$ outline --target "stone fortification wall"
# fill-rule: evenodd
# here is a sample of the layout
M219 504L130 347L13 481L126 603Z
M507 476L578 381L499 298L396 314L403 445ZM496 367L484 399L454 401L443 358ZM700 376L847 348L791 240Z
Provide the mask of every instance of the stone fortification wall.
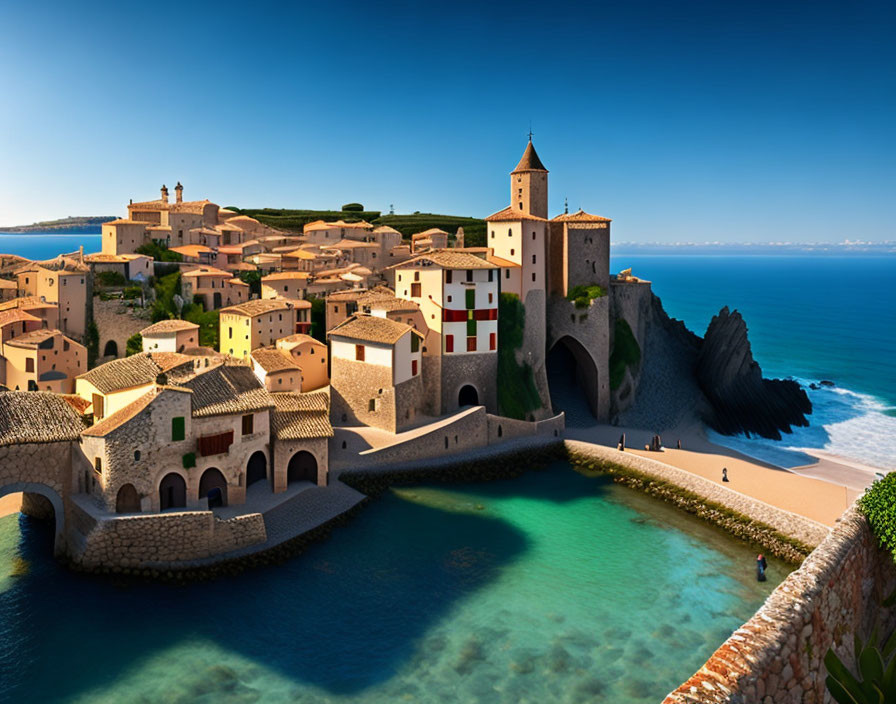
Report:
M553 296L550 300L548 322L548 343L551 348L565 338L573 340L568 345L581 367L585 365L577 358L584 353L589 356L596 372L596 379L588 385L594 387L585 390L590 399L589 403L593 408L599 421L606 422L610 411L609 362L610 339L609 334L609 300L607 296L594 299L588 308L576 308L573 303L564 298Z
M448 453L455 453L488 445L487 415L484 407L478 406L460 414L447 421L436 424L433 428L402 441L360 453L357 463L364 466L387 463L396 463L442 456Z
M615 415L630 408L635 398L635 392L638 387L647 344L648 328L650 324L652 295L650 282L614 282L610 284L609 294L610 306L609 329L611 350L615 339L615 324L617 319L623 319L628 323L641 352L641 360L636 368L628 367L620 385L613 391L612 398L611 414Z
M487 415L488 429L488 444L492 445L518 438L536 436L545 436L562 438L565 427L565 414L561 413L550 418L540 421L533 422L520 420L489 414Z
M811 555L772 594L756 614L724 643L698 672L665 699L665 704L798 704L820 704L834 701L826 691L823 657L831 646L845 664L854 663L853 633L865 639L877 623L885 637L896 627L896 609L882 609L879 604L896 588L896 566L891 555L879 549L866 521L853 507L842 516L833 530Z
M547 378L546 360L547 342L547 328L546 324L547 300L545 291L536 289L528 292L524 304L525 314L522 345L515 353L517 363L527 364L532 368L535 385L541 399L541 407L531 412L534 420L541 420L552 416L550 393ZM497 411L497 402L494 407L488 406L491 412Z
M441 411L439 415L455 413L460 409L459 400L459 392L464 385L471 385L476 389L479 404L485 406L488 411L497 413L497 371L498 355L494 352L446 355L441 356Z
M71 562L80 569L138 569L147 567L172 569L189 568L192 561L223 554L266 541L266 532L262 515L258 513L248 514L225 520L217 519L211 511L197 511L144 515L94 518L93 526L80 542L80 549L70 555ZM78 505L75 509L86 515L75 523L86 527L90 525L89 514Z
M358 424L366 425L395 433L414 422L423 401L423 384L420 374L396 386L392 386L392 370L387 367L350 360L339 359L333 361L332 366L330 416L333 424L340 426Z
M663 482L667 482L696 495L708 502L719 505L771 528L785 536L811 547L818 546L830 531L825 525L769 505L688 472L652 459L607 447L573 440L566 440L565 444L573 461L604 462L621 466Z
M152 324L147 311L132 308L123 304L121 300L114 300L102 301L98 296L93 298L93 318L98 330L99 336L98 364L105 361L126 356L126 341L133 335ZM107 344L111 341L117 346L117 355L104 356Z

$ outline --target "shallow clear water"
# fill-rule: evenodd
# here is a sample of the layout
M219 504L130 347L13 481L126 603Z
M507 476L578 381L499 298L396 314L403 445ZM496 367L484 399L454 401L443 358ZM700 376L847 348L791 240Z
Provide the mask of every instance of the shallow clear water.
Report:
M49 557L51 538L39 523L11 516L0 521L0 699L11 701L139 702L397 702L580 702L656 702L696 670L731 631L747 620L788 570L772 559L768 583L755 582L753 549L666 505L601 479L583 477L563 463L515 480L478 484L395 489L372 503L332 537L282 565L188 587L121 584L70 574Z
M33 260L44 260L53 258L62 253L78 252L79 246L84 246L85 253L99 252L101 248L101 235L97 228L96 232L59 234L43 233L9 234L0 233L0 254L13 254Z

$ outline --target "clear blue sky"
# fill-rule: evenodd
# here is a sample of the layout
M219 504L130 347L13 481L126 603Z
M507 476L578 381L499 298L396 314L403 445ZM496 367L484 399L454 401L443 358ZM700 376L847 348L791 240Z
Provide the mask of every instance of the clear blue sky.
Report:
M606 5L520 2L274 3L258 0L249 3L11 2L0 4L0 225L71 215L122 214L128 199L153 199L161 183L184 182L186 197L248 207L328 208L359 200L369 208L484 216L507 205L507 176L524 148L530 120L539 154L550 171L551 212L562 212L563 202L614 218L615 241L819 241L896 240L896 8L885 2L619 2Z

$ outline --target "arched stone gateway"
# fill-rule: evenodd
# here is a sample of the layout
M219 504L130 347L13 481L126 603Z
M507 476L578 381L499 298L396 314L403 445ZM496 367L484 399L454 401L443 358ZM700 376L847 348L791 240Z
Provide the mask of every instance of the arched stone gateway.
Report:
M209 508L221 507L227 505L227 482L220 470L214 467L209 467L203 474L200 479L199 490L199 499L207 497Z
M186 483L184 479L181 475L172 472L165 476L162 480L159 486L160 504L160 510L186 507Z
M115 340L108 340L105 345L103 353L103 356L108 357L118 357L118 346Z
M32 494L41 496L49 501L53 510L53 519L55 523L54 554L59 555L65 552L64 522L65 514L62 498L54 489L44 484L25 482L19 482L0 487L0 498L8 494L22 492L26 494Z
M313 454L307 451L303 450L294 454L289 462L287 470L287 483L291 484L298 481L309 481L317 485L317 461Z
M474 386L468 384L461 388L458 397L458 403L460 407L473 406L479 405L478 393Z
M248 487L255 483L267 479L267 459L264 453L260 451L256 451L249 459L247 466L246 485Z
M565 336L557 341L550 350L547 357L547 369L553 413L566 412L566 425L592 425L599 414L599 380L597 367L591 355L585 347L573 337Z
M116 499L116 513L135 513L140 512L140 497L135 487L131 483L126 483L119 488Z

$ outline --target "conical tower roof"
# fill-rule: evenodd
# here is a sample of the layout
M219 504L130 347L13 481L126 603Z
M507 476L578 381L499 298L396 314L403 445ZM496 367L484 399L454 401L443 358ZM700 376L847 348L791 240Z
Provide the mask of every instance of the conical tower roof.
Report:
M539 158L530 139L520 161L512 173L523 171L530 171L534 170L547 172L547 170Z

